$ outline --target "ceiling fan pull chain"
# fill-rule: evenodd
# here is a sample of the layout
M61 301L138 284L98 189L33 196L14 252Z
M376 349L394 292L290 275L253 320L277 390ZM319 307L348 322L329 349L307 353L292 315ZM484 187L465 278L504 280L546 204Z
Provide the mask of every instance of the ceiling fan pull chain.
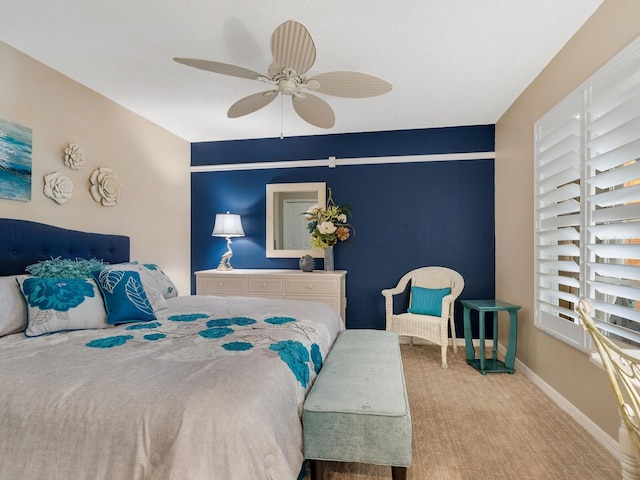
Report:
M283 97L284 96L280 95L281 111L281 128L280 139L282 139L284 138L283 133Z

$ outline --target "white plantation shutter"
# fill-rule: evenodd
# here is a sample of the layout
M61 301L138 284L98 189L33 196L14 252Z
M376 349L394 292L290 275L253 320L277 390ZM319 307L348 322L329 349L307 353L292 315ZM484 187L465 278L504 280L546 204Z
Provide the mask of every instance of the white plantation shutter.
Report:
M586 295L593 303L600 326L621 339L640 345L640 67L640 50L636 50L627 59L590 85L585 127L587 153L585 174L588 187L586 202L586 279L588 287Z
M577 324L575 308L580 297L590 298L594 306L596 318L602 328L618 339L640 347L640 39L637 39L584 84L535 124L535 227L536 301L535 323L542 329L581 349L588 349L588 337Z
M583 333L574 329L577 316L574 310L580 297L580 280L581 182L581 114L582 96L574 96L556 109L536 125L535 184L536 209L535 213L536 223L536 323L544 329L579 347L583 342Z

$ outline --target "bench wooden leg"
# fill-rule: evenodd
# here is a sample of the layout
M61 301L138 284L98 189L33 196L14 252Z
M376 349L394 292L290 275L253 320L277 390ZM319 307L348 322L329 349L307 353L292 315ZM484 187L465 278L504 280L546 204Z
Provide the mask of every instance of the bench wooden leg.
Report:
M392 479L395 480L406 480L407 476L407 468L405 467L400 467L392 466Z
M324 462L321 460L310 460L310 472L311 480L324 480Z

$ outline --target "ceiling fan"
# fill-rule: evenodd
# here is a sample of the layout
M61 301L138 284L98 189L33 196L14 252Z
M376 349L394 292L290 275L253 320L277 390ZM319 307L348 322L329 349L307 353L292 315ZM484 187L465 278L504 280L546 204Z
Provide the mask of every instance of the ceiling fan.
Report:
M274 59L268 70L268 74L264 75L242 67L213 61L188 58L173 58L176 62L199 69L225 75L255 80L271 85L272 89L247 96L234 103L227 112L228 118L236 118L252 113L269 104L280 94L291 96L294 109L302 119L315 126L322 128L331 128L335 122L335 114L327 102L309 91L335 96L353 98L362 98L376 96L389 92L392 88L391 84L372 75L349 71L329 72L307 79L305 75L315 62L316 48L309 32L301 23L289 20L277 27L271 36L271 49Z

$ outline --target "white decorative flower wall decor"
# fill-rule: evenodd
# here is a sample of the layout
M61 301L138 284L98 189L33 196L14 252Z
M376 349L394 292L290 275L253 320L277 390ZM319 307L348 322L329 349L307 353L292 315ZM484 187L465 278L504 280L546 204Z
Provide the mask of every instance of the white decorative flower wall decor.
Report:
M119 179L112 169L105 167L99 167L92 172L90 178L90 191L92 196L95 201L100 203L104 206L115 206L119 201L122 190L122 185Z
M61 173L56 171L48 174L43 177L44 181L44 195L56 202L56 203L61 204L67 203L72 198L74 185L70 178L67 177Z
M84 153L82 149L75 143L70 143L64 151L65 152L64 161L65 165L72 169L77 170L81 168L85 163Z

